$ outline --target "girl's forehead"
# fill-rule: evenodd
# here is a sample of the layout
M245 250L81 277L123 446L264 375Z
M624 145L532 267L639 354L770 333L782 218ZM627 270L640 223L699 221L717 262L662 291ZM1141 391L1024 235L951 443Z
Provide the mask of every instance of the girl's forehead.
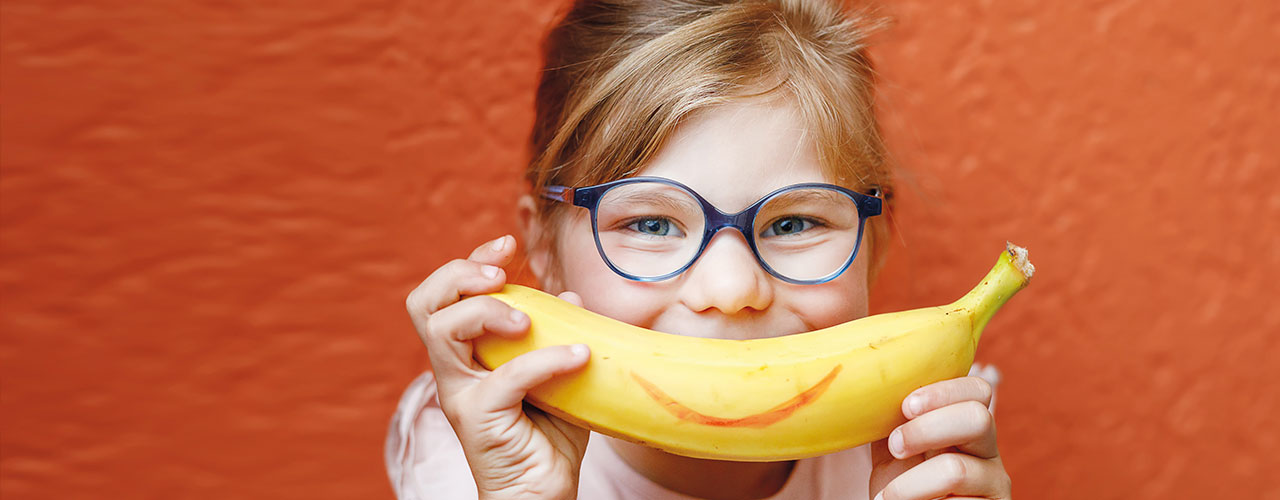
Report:
M803 182L827 182L818 162L816 144L791 100L754 98L736 101L701 110L681 123L648 165L638 175L666 177L682 183L692 188L722 210L735 211L744 208L777 188Z

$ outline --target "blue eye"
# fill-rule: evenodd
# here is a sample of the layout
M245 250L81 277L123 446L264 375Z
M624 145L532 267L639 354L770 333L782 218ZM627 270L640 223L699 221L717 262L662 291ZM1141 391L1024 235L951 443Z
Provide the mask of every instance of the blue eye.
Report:
M638 218L626 227L644 235L655 236L682 236L683 234L678 228L674 226L670 220L665 218L650 217L650 218Z
M813 221L801 217L793 216L778 219L772 222L762 236L766 237L775 236L785 236L798 234L814 227L815 225Z

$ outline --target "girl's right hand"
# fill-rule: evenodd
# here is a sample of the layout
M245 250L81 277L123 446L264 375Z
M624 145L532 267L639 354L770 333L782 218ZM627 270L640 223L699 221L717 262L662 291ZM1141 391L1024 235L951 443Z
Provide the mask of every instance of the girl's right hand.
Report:
M476 295L499 291L507 280L502 267L514 256L515 238L505 235L476 249L467 260L454 260L437 269L407 297L407 310L419 335L426 346L436 381L440 405L461 443L482 500L526 498L576 499L579 470L590 432L522 403L527 392L553 377L582 368L590 356L585 345L548 347L522 355L490 372L472 358L472 339L488 333L516 339L526 333L531 323L527 315L494 298ZM580 297L566 291L560 298L581 305Z

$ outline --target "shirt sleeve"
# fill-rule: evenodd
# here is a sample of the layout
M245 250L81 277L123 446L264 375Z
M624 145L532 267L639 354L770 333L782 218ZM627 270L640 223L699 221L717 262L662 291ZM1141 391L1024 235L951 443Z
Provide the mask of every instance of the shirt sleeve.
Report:
M460 443L439 406L433 373L428 370L415 379L404 392L390 423L384 450L385 462L391 486L399 500L457 499L478 499L477 490Z

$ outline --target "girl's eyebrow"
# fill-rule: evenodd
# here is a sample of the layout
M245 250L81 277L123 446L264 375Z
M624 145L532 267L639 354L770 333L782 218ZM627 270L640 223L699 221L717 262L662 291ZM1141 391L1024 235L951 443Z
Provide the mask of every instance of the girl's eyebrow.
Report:
M633 203L685 211L701 211L701 206L694 203L692 197L688 196L675 196L659 192L645 191L634 191L619 194L615 201L625 203Z
M825 189L805 189L801 190L791 191L768 202L769 206L783 209L787 209L794 206L813 201L822 202L839 202L844 195L836 192Z

